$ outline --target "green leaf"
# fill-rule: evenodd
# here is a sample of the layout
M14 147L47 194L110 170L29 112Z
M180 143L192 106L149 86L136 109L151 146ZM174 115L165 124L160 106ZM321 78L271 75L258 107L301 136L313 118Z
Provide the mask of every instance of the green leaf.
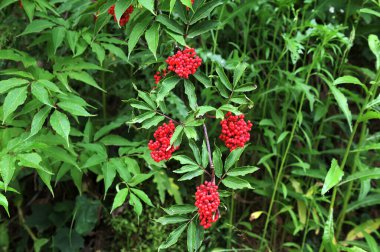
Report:
M186 165L184 166L183 166L179 169L172 171L175 173L185 173L193 171L200 169L198 165Z
M188 34L187 38L193 38L209 31L214 30L218 27L219 23L220 22L207 20L208 21L203 21L198 23L190 28Z
M218 6L222 4L223 4L224 1L222 0L213 0L215 1L210 1L204 4L198 9L196 11L192 16L190 20L190 25L192 25L199 21L200 20L209 16L212 11Z
M184 155L175 155L177 156L173 156L172 159L179 161L182 165L190 164L193 165L197 165L197 163L195 162L190 158Z
M173 215L171 216L165 216L161 217L158 219L156 221L163 225L174 224L184 222L189 220L190 219L184 216L178 215Z
M150 96L150 95L144 92L138 90L138 96L143 99L146 103L147 104L153 109L156 109L157 107L156 103L153 100Z
M49 239L43 238L39 239L34 240L34 242L33 247L35 252L40 252L43 246L47 244L49 241Z
M202 167L206 168L208 166L209 162L209 158L208 154L209 155L207 147L205 141L203 141L202 146L202 152L201 161Z
M101 46L99 44L93 43L91 45L92 50L96 55L99 62L102 67L103 63L103 62L105 58L105 49Z
M199 106L197 110L197 111L196 115L198 116L202 116L207 113L211 111L217 110L213 107L209 106Z
M234 71L233 82L233 86L235 87L241 78L245 70L248 66L248 64L246 63L239 63L236 67Z
M3 155L0 160L0 171L2 179L3 179L5 191L7 190L7 187L10 182L12 179L16 168L15 163L15 159L13 156L6 154L7 155Z
M368 40L369 46L373 54L375 55L376 59L376 69L379 70L380 68L380 41L377 35L375 35L371 34L370 36L369 34Z
M194 127L185 127L184 130L185 135L186 135L189 140L192 139L197 140L198 138L197 132L196 131Z
M190 180L203 174L205 172L201 169L193 171L192 171L185 174L180 178L177 180L180 181Z
M215 150L213 152L213 158L215 174L219 179L221 177L223 173L223 169L222 154L220 150L217 146L215 146Z
M154 11L154 0L138 0L138 1L142 6L148 10L153 14L155 14Z
M348 122L351 133L352 131L352 115L347 102L347 99L341 91L333 85L329 84L330 90L332 93L340 108L344 114Z
M323 195L329 190L340 182L344 174L343 170L340 167L336 159L333 159L329 170L325 178L324 184L322 190L322 195Z
M135 188L131 188L131 191L136 195L144 202L148 205L154 207L151 201L146 193L141 190Z
M196 232L197 228L195 222L193 221L191 221L188 227L187 232L187 246L188 252L191 252L196 251Z
M195 88L193 84L188 80L184 80L185 93L187 96L189 101L189 105L191 108L191 109L195 111L197 107L197 98L195 92Z
M40 79L41 80L37 80L34 85L36 85L37 84L42 86L48 90L50 90L50 91L58 93L63 94L63 93L56 84L48 80Z
M211 82L210 80L208 76L207 76L202 72L201 71L197 71L193 76L201 83L205 86L205 88L213 87L212 86Z
M12 90L8 93L4 100L3 109L3 123L5 122L9 115L16 111L18 107L24 103L27 97L27 87L20 87Z
M165 79L160 86L160 88L158 92L156 102L160 102L165 100L164 99L170 92L170 91L174 89L178 82L179 82L180 78L174 76Z
M57 106L62 109L68 112L73 115L78 116L83 116L85 117L94 116L88 112L80 105L79 104L67 101L63 101L65 102L61 102L57 103Z
M225 163L225 171L227 172L233 165L239 161L240 157L242 154L245 148L238 148L230 152L230 153L227 157Z
M194 156L197 163L200 164L201 162L201 157L199 149L196 144L193 140L190 140L189 143L190 147L192 150Z
M234 168L227 172L227 175L232 176L244 176L248 174L250 174L259 170L259 168L254 166L246 166L242 167Z
M150 15L142 15L143 19L138 21L133 28L131 33L129 37L128 44L128 54L129 56L135 47L138 41L143 34L146 29L151 21L152 20L152 16Z
M50 123L52 127L56 133L64 138L68 146L69 146L69 141L70 127L70 123L66 115L56 110L55 110L51 116L50 119Z
M102 165L102 173L104 178L105 194L104 192L105 197L109 188L112 184L116 176L116 170L114 165L110 165L109 162L107 162Z
M42 158L38 153L32 152L34 153L29 153L19 154L18 153L17 158L19 161L18 165L37 169L42 171L46 174L51 175L53 174L40 165L41 161L42 163Z
M191 213L197 210L197 208L193 205L174 205L167 209L163 208L163 209L167 214L172 215L181 215Z
M17 87L22 86L29 83L29 81L24 79L16 78L11 78L9 79L0 81L0 94L2 94L13 88Z
M130 181L128 181L128 185L133 187L137 185L150 178L153 174L154 173L151 173L147 174L136 174L136 175L132 177Z
M138 216L140 216L142 212L142 204L138 197L132 193L130 193L130 197L129 202L133 207L135 212Z
M156 114L157 113L153 111L149 111L147 112L146 112L138 116L133 118L131 122L131 123L135 124L137 123L141 123L155 116Z
M329 214L328 220L326 222L324 228L324 232L322 238L323 245L327 251L332 252L338 251L337 250L336 246L334 243L334 230L333 226L334 224L333 215L333 211L331 210Z
M117 57L121 59L125 62L128 62L128 59L126 55L122 49L112 44L110 44L102 43L101 45L107 50Z
M165 117L163 116L157 116L150 118L143 122L142 127L142 128L147 129L151 128L152 127L157 125L164 120L165 120Z
M41 20L35 20L28 24L24 31L18 36L29 34L32 33L38 33L43 31L56 25L56 24L44 19L39 19Z
M117 208L121 206L125 201L129 191L128 192L128 188L124 188L117 192L117 193L114 199L111 211L111 213Z
M164 31L178 43L183 46L187 46L186 41L185 43L184 37L168 30Z
M156 59L157 61L157 57L156 52L158 47L159 39L159 34L160 26L158 23L154 23L146 32L145 35L145 39L146 39L149 50L150 50ZM152 1L153 3L153 0Z
M120 19L125 12L129 7L132 4L133 0L117 0L115 4L115 9L114 9L117 22L120 28Z
M86 72L82 72L84 71L80 72L69 72L69 77L76 80L87 84L100 90L104 92L107 92L99 86L93 78L93 77Z
M186 228L187 224L183 224L169 234L169 236L166 241L159 246L158 250L164 249L168 248L177 243L178 240L181 235Z
M179 23L174 20L169 18L167 15L162 14L157 16L156 21L160 22L162 24L167 28L172 31L182 35L184 34L183 32L183 28Z
M4 0L0 2L0 10L4 9L4 8L13 3L17 2L17 0Z
M339 184L339 186L352 181L357 180L376 179L380 179L380 168L372 168L374 169L370 169L356 172L355 173L348 176Z
M50 100L48 92L45 88L37 83L33 83L31 86L31 91L34 96L42 103L51 107L53 107L52 103Z
M9 214L8 205L8 201L4 195L0 193L0 205L3 206L3 207L7 213L8 216L10 216Z
M249 182L243 179L236 177L228 176L222 180L222 183L227 187L235 190L236 189L252 188Z
M60 26L58 27L54 27L56 28L52 29L51 36L52 36L51 40L53 45L54 53L55 54L57 49L60 47L65 37L65 35L66 29L64 27Z
M349 204L346 210L347 213L362 208L378 205L380 204L380 195L378 194L372 194L367 196L362 199L352 202Z
M175 129L175 130L170 140L170 145L178 146L179 145L174 145L174 144L183 132L184 129L182 125L178 125Z
M192 9L192 4L191 0L180 0L182 4L183 4L187 7L191 9Z

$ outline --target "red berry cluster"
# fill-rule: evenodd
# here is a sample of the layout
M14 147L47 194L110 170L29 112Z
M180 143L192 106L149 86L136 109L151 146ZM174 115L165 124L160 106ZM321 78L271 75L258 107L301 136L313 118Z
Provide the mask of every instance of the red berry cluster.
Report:
M172 153L178 149L179 147L170 146L170 140L175 130L175 126L173 122L171 121L167 124L165 123L156 130L154 134L155 141L151 140L148 144L148 146L151 151L151 157L155 160L153 161L159 162L163 160L167 160L171 158Z
M213 182L206 181L203 185L198 186L195 195L196 200L195 205L198 209L200 224L206 229L211 227L212 223L216 222L219 218L218 209L220 202L219 194L218 191L218 187Z
M125 26L127 22L128 22L130 18L130 14L132 13L134 9L132 5L123 13L123 14L120 19L120 26ZM109 8L108 13L112 15L113 15L115 23L117 20L115 12L115 5L113 5Z
M194 74L202 62L202 58L198 57L194 49L192 48L186 48L182 51L178 50L176 54L167 58L166 62L169 66L168 65L168 70L176 73L179 77L183 78L188 79L189 75Z
M162 72L162 73L159 71L158 70L154 76L155 82L155 84L158 84L162 78L163 76L164 78L167 74L167 72L165 68Z
M221 135L219 137L231 151L235 149L240 147L244 147L245 143L250 140L250 131L252 127L252 123L248 120L247 123L244 119L244 115L234 116L230 111L225 115L225 119L220 122L222 129Z

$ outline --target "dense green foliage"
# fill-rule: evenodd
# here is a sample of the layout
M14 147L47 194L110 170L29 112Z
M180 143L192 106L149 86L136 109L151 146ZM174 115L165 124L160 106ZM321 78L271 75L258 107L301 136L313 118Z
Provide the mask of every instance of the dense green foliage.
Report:
M378 251L380 247L380 190L377 183L380 178L380 40L380 0L194 0L141 0L0 0L0 214L0 249L6 251L77 251L81 250L128 251L210 251L220 249L226 251ZM220 122L227 112L243 115L253 122L250 143L231 152L219 138L221 131ZM194 196L197 186L214 178L219 186L219 219L207 230L200 225ZM184 80L171 72L156 85L152 76L166 67L165 59L187 46L195 49L203 62L195 74ZM150 155L148 143L156 129L171 118L177 124L169 144L180 147L168 161L155 162ZM117 23L131 5L134 9L125 27ZM115 20L107 11L115 4Z

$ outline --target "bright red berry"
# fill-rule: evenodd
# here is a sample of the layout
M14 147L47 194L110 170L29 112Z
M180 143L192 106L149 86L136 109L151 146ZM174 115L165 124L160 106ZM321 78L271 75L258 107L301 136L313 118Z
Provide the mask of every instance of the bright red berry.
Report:
M163 76L164 78L167 74L167 72L165 68L162 72L162 73L159 71L158 70L154 76L155 82L155 84L158 84L162 78Z
M212 224L218 220L219 216L218 208L220 203L219 193L218 192L218 187L213 182L206 181L203 185L198 186L195 195L196 200L195 205L198 209L200 223L205 229L210 228Z
M179 77L183 78L188 79L190 75L194 74L202 63L202 58L198 57L194 49L192 48L186 48L183 50L178 50L176 54L167 58L166 62L168 65L168 70L176 73Z
M120 26L125 26L129 20L130 19L130 15L133 11L134 9L132 5L123 13L123 14L120 19ZM108 9L108 13L114 17L114 21L117 22L117 20L115 12L115 5L113 5Z
M162 126L158 127L154 134L155 141L151 140L148 144L148 147L151 151L151 157L155 160L153 161L159 162L163 160L167 160L171 158L173 152L177 150L180 147L175 147L170 145L170 140L175 130L175 126L173 122L171 120L168 124L164 123Z
M244 115L233 116L231 112L229 112L225 115L225 119L220 122L222 129L221 133L219 137L231 151L235 149L240 147L244 147L245 143L250 140L250 131L252 127L252 123L249 120L247 121L244 120Z

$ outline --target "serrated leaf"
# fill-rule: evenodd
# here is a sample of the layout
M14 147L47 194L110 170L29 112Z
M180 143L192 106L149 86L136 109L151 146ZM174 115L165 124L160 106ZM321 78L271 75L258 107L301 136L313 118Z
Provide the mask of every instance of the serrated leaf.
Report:
M227 187L235 190L237 189L252 188L249 182L243 179L236 177L228 176L222 180L222 183Z
M142 128L147 129L152 128L150 127L156 126L161 122L166 119L165 118L164 116L155 116L153 117L148 119L143 122L142 127Z
M197 111L196 115L198 116L202 116L207 113L212 111L217 110L213 107L209 106L199 106L197 110Z
M183 132L183 128L184 129L182 125L178 125L175 129L175 130L170 140L170 145L173 145L177 140ZM174 145L177 146L179 145Z
M160 26L158 23L154 23L145 33L145 39L146 39L149 50L150 50L156 59L157 61L157 57L156 52L158 47L159 39L159 34Z
M140 20L135 24L129 37L128 44L128 54L129 56L135 47L138 41L143 34L146 29L151 21L152 20L152 16L150 15L144 15L142 20Z
M42 103L51 107L53 107L52 103L50 100L49 95L47 91L44 87L40 85L36 82L31 85L31 91L34 96Z
M380 168L373 168L371 169L360 171L355 172L355 173L348 176L339 184L339 186L348 182L350 182L356 180L376 179L380 179Z
M197 163L190 158L184 155L175 155L177 156L173 156L172 159L179 161L182 165L191 164L193 165L197 165Z
M50 107L46 106L37 112L33 118L31 125L31 131L29 137L29 138L37 134L41 129L46 120L47 116L48 116L51 109Z
M132 193L130 193L130 197L129 202L133 207L134 210L137 215L140 216L142 212L142 204L140 200L137 196Z
M227 157L225 163L225 171L227 172L233 165L239 161L240 157L242 154L245 148L240 148L233 150Z
M173 90L179 81L180 80L178 77L174 76L172 77L170 77L164 80L160 86L160 88L158 92L156 102L160 102L165 100L163 99L169 94L171 90Z
M20 87L12 90L8 93L4 100L3 107L3 123L5 122L9 115L16 111L18 107L24 103L27 97L27 87Z
M191 213L197 210L197 208L193 205L174 205L167 209L163 208L163 209L167 214L172 215L179 215Z
M66 29L64 27L60 26L59 27L55 27L51 32L51 39L53 46L54 53L55 55L56 51L61 45L65 37Z
M82 116L86 117L93 116L93 115L86 111L86 109L80 105L79 104L67 101L63 101L65 102L61 102L57 103L57 106L62 109L73 115L78 116Z
M191 108L191 109L195 111L197 107L197 98L195 92L195 88L193 84L188 80L184 80L185 93L187 96L189 101L189 105Z
M29 81L24 79L16 78L11 78L9 79L0 81L0 94L2 94L13 88L21 86L26 84L30 82Z
M166 241L159 246L158 250L163 249L164 249L168 248L177 243L178 240L181 235L186 228L187 224L184 224L182 225L170 233L169 236Z
M138 1L142 6L148 10L153 14L155 14L154 11L154 0L138 0Z
M2 179L3 179L5 191L7 191L7 187L10 182L12 179L16 168L15 163L15 159L13 156L6 154L7 155L3 155L0 159L0 171Z
M121 206L125 201L129 191L128 188L124 188L117 192L117 193L114 199L111 211L111 213L117 208Z
M248 64L246 63L239 63L236 67L234 71L233 81L233 85L234 87L236 86L238 82L241 78L245 70L248 66Z
M221 177L223 173L223 169L222 154L219 148L216 146L214 151L213 152L213 158L215 174L219 179Z
M148 205L154 207L151 201L146 193L141 190L135 188L131 188L131 191L136 195L144 202Z
M183 35L183 28L179 23L174 20L169 18L167 15L162 14L157 16L156 21L160 22L163 25L170 30L179 34Z
M96 55L99 62L102 67L103 63L103 62L105 58L105 49L101 46L99 44L93 43L91 45L92 50Z
M198 140L198 136L196 131L194 127L185 127L184 130L184 132L188 139L191 139Z
M218 21L214 21L206 20L207 21L203 21L196 24L189 29L188 36L186 37L191 38L193 38L202 34L208 32L212 30L216 30L217 26L218 28L219 23Z
M184 166L183 166L179 169L172 171L175 173L185 173L193 171L200 169L198 165L186 165Z
M40 20L35 20L28 24L24 31L18 36L29 34L32 33L38 33L42 31L57 25L45 19L38 19Z
M193 221L192 220L189 224L187 231L187 246L188 252L192 252L197 250L196 245L196 232L197 228L195 222Z
M380 68L380 41L377 35L370 34L368 38L368 43L371 50L374 55L375 55L376 59L376 69L379 70Z
M206 3L203 5L198 9L196 11L192 16L190 20L190 25L192 25L199 21L200 20L209 16L212 11L218 6L222 4L223 4L224 1L222 0L215 0Z
M203 174L205 172L201 169L193 171L192 171L185 174L180 178L177 180L180 181L190 180Z
M8 205L8 201L4 195L0 193L0 205L3 206L3 207L7 213L8 216L10 216L9 214Z
M154 173L150 173L148 174L137 174L130 179L127 183L128 183L128 185L133 187L137 185L150 178L153 174Z
M156 221L163 225L174 224L184 222L189 220L190 219L184 216L178 215L173 215L171 216L164 216L157 219Z
M220 80L224 86L225 87L229 90L232 91L233 88L232 85L229 80L223 69L219 66L217 66L216 71L220 79Z
M115 11L115 15L117 22L120 28L120 19L125 12L129 7L132 4L133 0L122 0L124 1L118 0L120 1L116 1L114 11Z
M70 123L67 116L64 114L56 110L55 110L51 116L50 119L50 123L52 127L56 133L64 138L68 146L70 146L69 145Z
M178 43L183 46L187 46L187 45L182 35L179 35L175 33L168 30L165 30L166 33L171 37Z
M244 176L248 174L250 174L255 172L260 169L259 168L254 166L243 166L245 167L240 167L234 168L227 172L227 175L232 176Z
M107 92L99 86L93 78L93 77L86 72L82 72L84 71L80 72L69 72L69 77L72 79L74 79L87 84L100 90L104 92Z
M333 212L331 209L327 220L324 226L324 230L323 234L322 239L323 244L326 250L330 252L333 252L337 251L336 245L334 243L334 229L333 227L334 223L333 216Z
M322 190L322 195L323 195L329 190L340 182L344 174L343 170L341 168L338 163L336 159L334 159L331 161L331 165L329 170L325 178L324 184Z
M109 188L112 184L116 176L116 169L114 165L110 165L109 162L107 162L102 165L102 172L104 179L104 183L105 191L104 195L106 196Z

